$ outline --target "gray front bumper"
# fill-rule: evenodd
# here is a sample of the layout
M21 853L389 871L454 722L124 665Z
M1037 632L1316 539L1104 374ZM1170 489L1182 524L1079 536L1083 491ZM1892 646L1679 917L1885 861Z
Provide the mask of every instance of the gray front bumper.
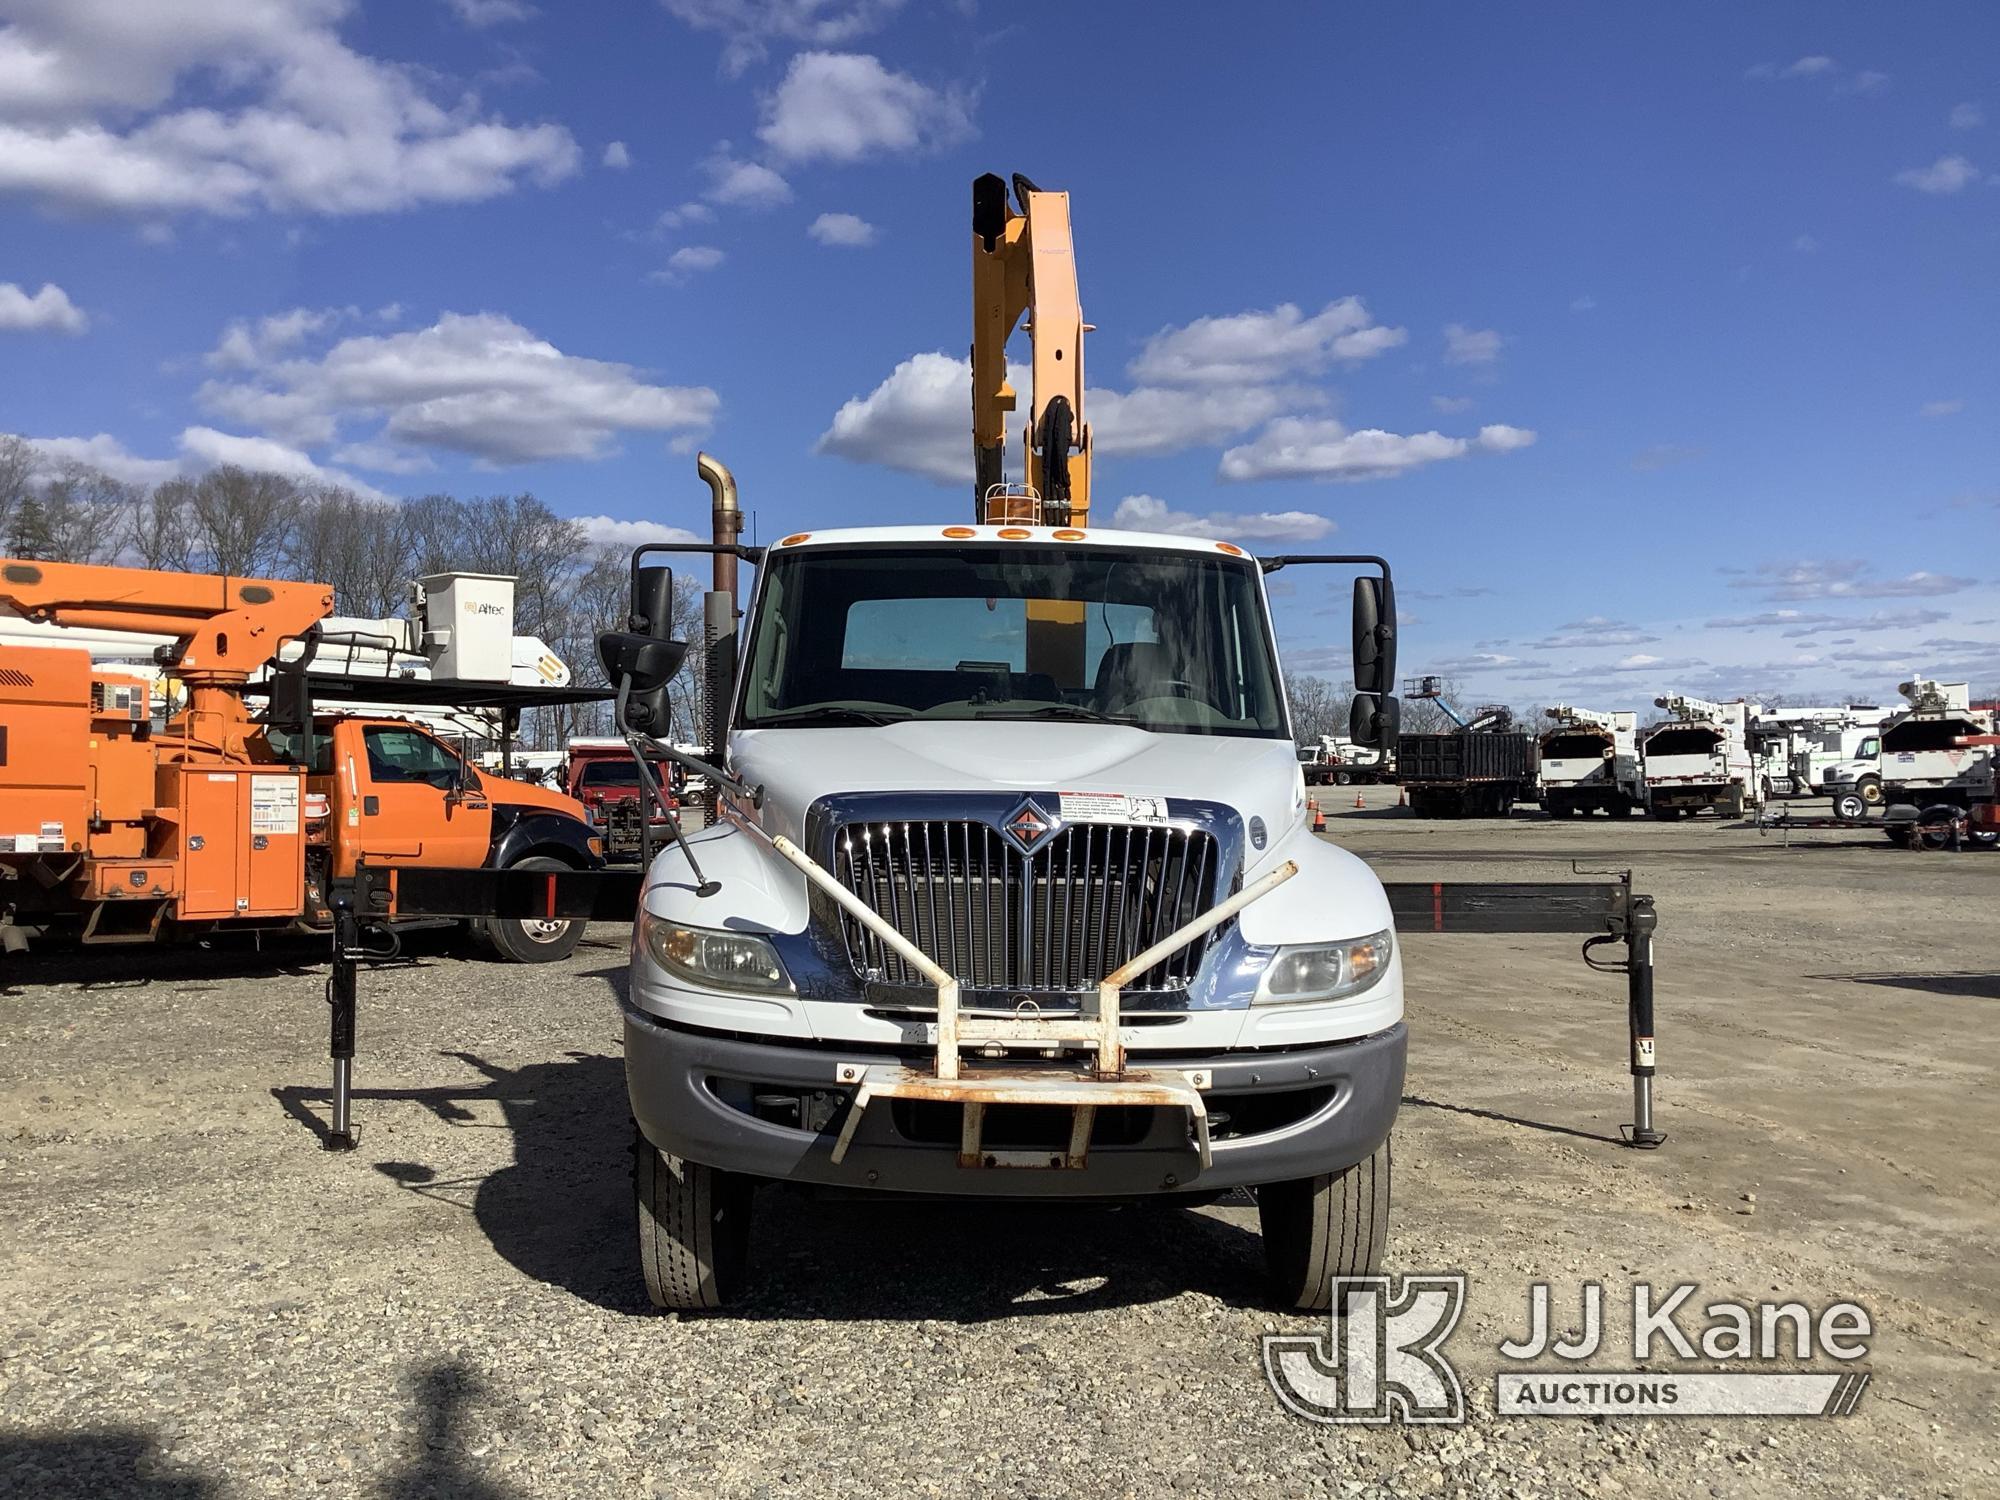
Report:
M1400 1101L1408 1037L1404 1023L1362 1039L1302 1049L1135 1061L1146 1066L1210 1070L1209 1109L1249 1117L1306 1091L1329 1090L1331 1096L1274 1128L1218 1137L1205 1170L1190 1139L1184 1111L1154 1110L1142 1136L1128 1143L1094 1143L1085 1166L1077 1170L960 1167L955 1143L937 1138L912 1139L898 1130L896 1112L881 1100L868 1108L841 1163L830 1160L839 1119L815 1132L759 1118L723 1098L727 1094L835 1092L839 1066L901 1062L888 1053L765 1043L681 1028L628 1008L625 1012L627 1082L633 1113L645 1137L665 1153L762 1178L866 1190L986 1197L1122 1197L1217 1190L1301 1178L1344 1169L1368 1157L1388 1136Z

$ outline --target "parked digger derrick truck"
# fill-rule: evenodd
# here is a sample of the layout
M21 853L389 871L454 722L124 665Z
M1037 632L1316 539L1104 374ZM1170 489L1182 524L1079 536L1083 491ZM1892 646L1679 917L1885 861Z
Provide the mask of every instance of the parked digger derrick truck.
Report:
M13 952L53 929L72 927L85 943L146 942L178 932L327 925L360 867L589 869L601 865L601 847L579 803L557 794L481 773L423 725L395 717L313 712L310 646L334 599L325 585L23 560L0 560L0 609L57 626L171 636L159 662L186 691L186 705L170 717L156 714L151 681L94 663L85 648L59 645L0 645L0 945ZM581 924L490 918L474 928L505 958L536 962L567 956L581 936ZM308 643L298 668L271 677L269 710L254 718L245 691L289 644ZM374 682L369 693L420 692L436 703L452 684ZM557 688L530 697L583 696ZM506 688L484 689L497 706Z
M720 564L708 604L706 761L665 746L665 692L686 647L634 630L599 643L633 745L678 759L718 788L717 819L660 855L644 884L624 1014L627 1081L635 1120L641 1264L656 1305L713 1308L743 1286L753 1186L772 1180L853 1193L1199 1201L1254 1184L1276 1293L1287 1306L1327 1307L1340 1277L1376 1269L1387 1236L1391 1134L1406 1051L1400 959L1385 888L1358 858L1311 835L1263 578L1285 565L1356 567L1356 742L1394 744L1393 609L1387 566L1378 557L1254 557L1232 541L1102 529L1093 523L1078 300L1066 195L986 176L972 190L974 514L964 522L804 530L761 548L737 542L733 483L712 459L699 460L716 496L715 543L650 545L634 557L634 619L661 619L671 586L642 554L709 551ZM1025 315L1035 347L1028 412L1012 434L1004 344ZM734 569L741 560L758 572L738 646ZM1008 483L1001 459L1016 435L1025 480Z

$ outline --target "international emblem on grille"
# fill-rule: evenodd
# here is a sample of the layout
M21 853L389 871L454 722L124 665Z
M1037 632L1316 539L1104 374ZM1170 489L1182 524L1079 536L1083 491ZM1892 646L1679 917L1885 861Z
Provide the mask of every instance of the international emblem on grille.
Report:
M1024 853L1032 853L1055 832L1055 822L1030 798L1020 804L1008 817L1002 825L1002 832Z

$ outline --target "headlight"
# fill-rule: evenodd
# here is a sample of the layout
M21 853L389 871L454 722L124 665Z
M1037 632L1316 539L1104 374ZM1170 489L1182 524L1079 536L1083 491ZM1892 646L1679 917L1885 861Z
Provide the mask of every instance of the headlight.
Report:
M792 985L772 945L762 936L685 926L642 911L639 923L640 940L649 956L667 972L690 985L752 991L790 991Z
M1333 944L1292 946L1281 948L1262 976L1253 1004L1285 1004L1349 998L1371 987L1387 969L1393 952L1393 931L1385 930L1364 938Z

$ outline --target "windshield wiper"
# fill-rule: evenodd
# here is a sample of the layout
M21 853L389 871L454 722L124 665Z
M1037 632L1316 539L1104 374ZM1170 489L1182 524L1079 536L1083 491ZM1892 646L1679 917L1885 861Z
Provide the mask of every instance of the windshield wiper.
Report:
M885 725L911 717L910 711L902 710L892 713L835 704L809 704L765 714L752 727L763 727L783 723L796 724L810 719L875 726Z
M1083 705L1053 702L1026 709L1011 709L995 712L974 712L966 717L982 720L1027 720L1049 718L1073 718L1094 722L1133 724L1139 722L1132 716L1107 714Z

